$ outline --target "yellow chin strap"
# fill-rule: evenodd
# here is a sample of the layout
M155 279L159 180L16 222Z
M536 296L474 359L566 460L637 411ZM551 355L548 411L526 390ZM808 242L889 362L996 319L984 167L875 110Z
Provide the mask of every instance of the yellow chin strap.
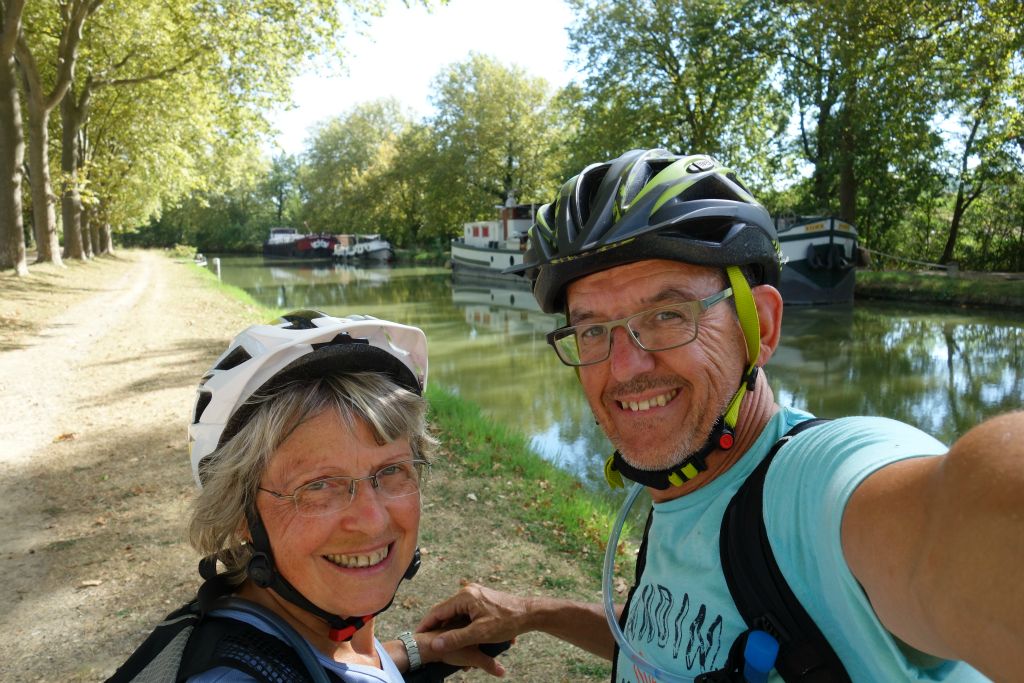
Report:
M760 348L760 333L759 318L750 286L739 267L729 266L726 271L732 290L738 318L747 348L748 364L738 390L730 401L722 420L731 433L735 428L744 394L753 388ZM698 469L694 464L691 457L681 465L677 471L670 474L667 480L673 485L678 486L696 477L703 468ZM614 466L614 454L605 461L604 474L607 482L613 488L624 488L623 476Z
M755 377L760 348L760 332L759 319L753 296L749 284L738 266L729 266L726 270L734 295L734 300L738 317L747 348L748 365L739 389L731 401L724 416L724 420L729 429L734 429L738 419L739 408L746 391L754 389L750 385Z

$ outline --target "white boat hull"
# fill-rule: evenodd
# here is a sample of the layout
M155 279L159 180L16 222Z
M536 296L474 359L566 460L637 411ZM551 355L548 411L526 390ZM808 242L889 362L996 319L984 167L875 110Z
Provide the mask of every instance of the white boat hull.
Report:
M522 276L502 273L505 269L523 264L523 253L519 248L481 247L468 245L460 240L452 240L451 245L451 259L453 272L469 276L484 277L490 279L506 280L511 282L522 281Z

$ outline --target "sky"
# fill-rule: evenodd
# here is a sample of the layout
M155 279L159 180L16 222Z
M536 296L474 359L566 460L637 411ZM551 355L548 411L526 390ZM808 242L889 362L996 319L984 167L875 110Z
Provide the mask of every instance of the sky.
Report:
M353 35L346 39L347 58L344 65L329 72L309 70L293 82L293 109L276 113L270 120L280 132L276 139L277 146L289 155L303 152L310 127L318 122L347 111L359 103L385 97L394 97L411 110L414 116L423 117L432 113L428 98L431 82L446 65L462 61L472 52L491 55L504 64L520 66L531 75L544 77L555 87L563 86L578 76L570 61L567 29L573 17L563 0L454 0L429 12L419 5L408 8L399 0L388 0L388 7L383 16L372 20L362 36Z

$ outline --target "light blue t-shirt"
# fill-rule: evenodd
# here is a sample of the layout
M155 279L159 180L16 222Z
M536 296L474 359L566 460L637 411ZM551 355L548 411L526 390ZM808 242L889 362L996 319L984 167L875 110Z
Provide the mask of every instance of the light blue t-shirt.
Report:
M346 683L404 683L402 675L379 641L375 637L374 646L384 669L362 665L341 663L328 658L315 648L311 648L324 669L332 672ZM253 683L255 679L244 672L227 667L218 667L188 679L188 683ZM211 614L218 617L227 617L244 622L276 637L282 636L274 626L251 614L231 609L214 610Z
M908 425L884 418L854 417L831 421L808 430L793 438L772 463L764 487L764 519L776 560L793 591L834 648L854 683L886 681L984 681L988 680L966 664L930 658L898 644L882 626L846 564L841 548L840 525L844 507L859 482L885 465L907 458L945 453L946 447L930 436ZM623 633L639 655L661 669L690 678L725 666L731 644L747 628L733 601L721 570L719 534L723 514L734 494L779 438L796 424L813 416L801 411L783 408L775 415L747 453L722 476L692 494L655 505L648 539L646 566L631 603ZM635 667L623 653L619 653L615 683L654 683L655 679ZM771 681L782 681L774 672Z

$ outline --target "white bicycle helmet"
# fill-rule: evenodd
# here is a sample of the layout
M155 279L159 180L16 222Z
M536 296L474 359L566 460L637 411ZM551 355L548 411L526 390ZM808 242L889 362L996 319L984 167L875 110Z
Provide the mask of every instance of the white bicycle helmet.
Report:
M204 375L198 387L188 433L192 473L199 487L203 486L200 463L241 429L252 415L254 404L246 402L255 394L268 392L291 381L320 377L337 370L352 371L369 370L386 372L400 385L420 395L426 386L427 368L427 351L425 334L419 328L382 320L366 315L354 315L338 318L314 310L301 310L287 314L268 324L253 325L236 336L227 349Z

